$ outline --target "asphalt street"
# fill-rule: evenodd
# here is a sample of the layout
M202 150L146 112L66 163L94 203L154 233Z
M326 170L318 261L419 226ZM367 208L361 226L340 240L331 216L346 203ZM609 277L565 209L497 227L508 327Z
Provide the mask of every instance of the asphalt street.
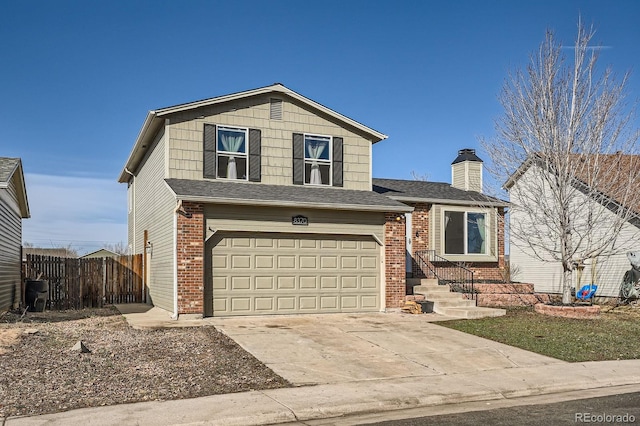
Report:
M411 426L434 425L445 426L510 425L568 425L591 424L640 424L640 392L543 404L517 406L513 407L433 416L429 416L372 423L362 423L370 426Z

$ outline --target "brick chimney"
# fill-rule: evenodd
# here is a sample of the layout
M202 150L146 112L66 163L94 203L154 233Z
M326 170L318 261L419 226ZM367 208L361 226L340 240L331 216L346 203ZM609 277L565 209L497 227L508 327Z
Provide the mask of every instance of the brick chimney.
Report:
M458 156L452 163L452 186L456 188L468 191L473 191L482 192L482 175L483 163L481 159L476 156L475 149L462 149L458 151Z

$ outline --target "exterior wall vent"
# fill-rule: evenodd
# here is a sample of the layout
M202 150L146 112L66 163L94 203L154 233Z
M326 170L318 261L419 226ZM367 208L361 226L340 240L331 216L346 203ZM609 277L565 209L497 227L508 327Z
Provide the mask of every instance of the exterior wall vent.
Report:
M270 101L270 119L275 120L282 120L282 106L283 102L281 99L277 99L271 98Z

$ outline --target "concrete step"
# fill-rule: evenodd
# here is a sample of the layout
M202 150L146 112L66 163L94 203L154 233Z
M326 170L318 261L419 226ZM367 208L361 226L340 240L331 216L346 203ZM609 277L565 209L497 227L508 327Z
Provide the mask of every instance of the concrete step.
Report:
M407 278L406 281L407 285L413 285L411 286L422 285L427 285L431 284L434 285L438 285L438 280L434 278Z
M421 285L413 287L413 290L414 294L437 293L449 293L450 289L448 285L442 285L430 286Z
M438 300L430 299L425 299L429 301L433 301L434 305L434 310L441 308L461 308L476 307L476 301L462 298L460 299L436 299Z
M423 294L426 300L436 301L443 300L463 300L465 299L462 293L452 292L426 292L417 294Z
M494 317L503 316L507 313L505 309L481 307L468 307L464 308L456 307L448 307L436 308L434 304L434 312L443 315L457 318L468 319L474 319L488 317Z

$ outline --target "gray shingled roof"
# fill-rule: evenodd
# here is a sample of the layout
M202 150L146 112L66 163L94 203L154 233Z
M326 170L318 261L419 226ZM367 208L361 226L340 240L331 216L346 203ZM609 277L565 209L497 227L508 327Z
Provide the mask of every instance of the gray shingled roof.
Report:
M216 203L255 205L293 206L342 210L405 212L412 211L411 207L372 191L364 191L327 187L320 187L289 185L277 185L255 184L248 182L210 181L175 179L165 179L166 183L176 195L178 199Z
M16 167L20 161L18 158L14 158L0 157L0 182L4 183L8 182L12 175Z
M381 179L373 178L373 191L399 201L414 202L446 203L451 204L475 205L508 206L508 202L473 191L467 191L456 188L448 183L411 180Z

